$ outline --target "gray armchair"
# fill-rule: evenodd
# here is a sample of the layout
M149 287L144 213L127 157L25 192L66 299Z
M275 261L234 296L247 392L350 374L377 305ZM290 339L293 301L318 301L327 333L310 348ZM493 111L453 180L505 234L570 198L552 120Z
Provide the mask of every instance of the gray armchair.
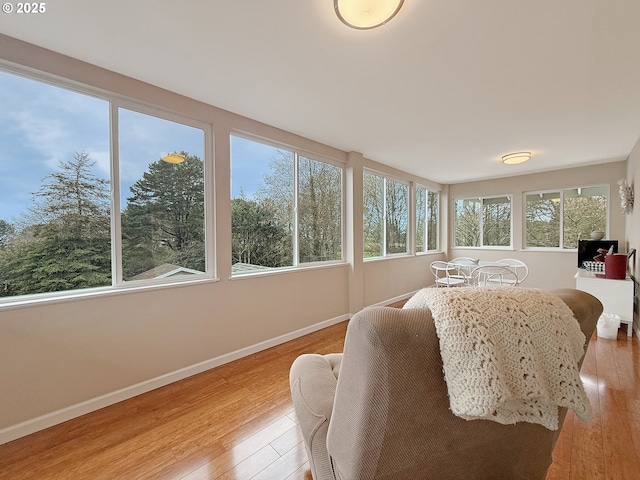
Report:
M290 384L295 411L301 428L314 480L414 479L463 480L543 480L551 461L551 454L560 430L553 431L532 423L505 425L485 420L466 421L453 415L450 411L446 384L443 376L439 345L430 311L426 309L398 309L387 307L375 307L360 311L349 323L343 354L320 355L306 354L296 359L290 370ZM554 291L574 312L588 343L603 307L596 298L579 290L567 289ZM561 408L559 421L561 426L567 411Z

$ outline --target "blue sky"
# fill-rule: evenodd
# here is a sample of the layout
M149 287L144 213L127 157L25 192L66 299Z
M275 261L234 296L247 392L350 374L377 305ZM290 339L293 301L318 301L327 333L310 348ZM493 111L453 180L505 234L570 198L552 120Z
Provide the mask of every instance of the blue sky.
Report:
M96 175L108 178L109 167L108 106L106 101L87 96L74 94L68 91L6 73L0 72L0 158L0 219L10 220L17 217L31 205L32 193L37 191L43 178L54 171L59 161L72 158L75 151L86 151L97 164Z
M0 219L14 222L32 205L32 194L38 191L44 177L56 171L59 161L72 160L74 152L85 152L96 162L94 174L106 180L110 177L109 101L0 71L0 177ZM129 195L129 186L142 176L148 165L167 153L183 150L202 159L204 155L204 133L199 129L125 109L119 109L120 170L122 201ZM241 186L245 195L250 198L255 194L268 168L269 161L275 154L276 148L233 136L232 141L232 197L238 197Z
M231 178L232 198L239 198L241 189L246 198L253 198L258 188L262 185L264 176L269 170L269 160L277 156L278 148L235 136L231 136L231 156L232 160L231 169Z

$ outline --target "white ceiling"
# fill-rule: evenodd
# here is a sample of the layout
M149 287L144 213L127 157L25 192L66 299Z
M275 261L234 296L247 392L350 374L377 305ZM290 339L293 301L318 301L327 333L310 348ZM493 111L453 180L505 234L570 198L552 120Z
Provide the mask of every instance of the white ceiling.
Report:
M405 0L405 6L390 23L376 30L361 31L348 28L335 17L332 0L58 0L46 2L45 14L0 14L0 32L106 68L347 151L359 151L368 158L445 184L626 159L640 134L640 0ZM509 167L498 160L501 154L531 149L536 157L524 164Z

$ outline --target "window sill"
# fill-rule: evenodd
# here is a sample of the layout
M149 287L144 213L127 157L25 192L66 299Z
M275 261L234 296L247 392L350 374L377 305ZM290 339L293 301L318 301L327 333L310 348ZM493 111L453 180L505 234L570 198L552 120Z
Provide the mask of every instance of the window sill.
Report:
M238 274L229 277L229 280L233 281L251 278L264 277L276 275L289 274L303 272L313 270L329 268L342 267L349 264L345 261L334 261L336 262L316 263L308 264L303 266L291 267L284 267L268 269L261 271L256 271Z
M7 310L17 308L25 308L60 303L66 303L93 298L138 293L162 289L171 289L203 284L210 283L216 283L220 279L209 277L205 277L203 274L202 278L180 281L135 285L125 284L120 286L110 287L102 287L91 289L62 292L27 295L12 297L6 297L0 298L0 310Z
M381 261L397 259L404 258L413 257L413 255L409 253L402 253L398 254L394 254L385 256L377 257L371 257L363 258L363 262L365 263Z
M463 246L457 246L450 248L453 250L475 250L508 251L516 251L516 249L510 246L481 246L475 247L471 246L467 247Z

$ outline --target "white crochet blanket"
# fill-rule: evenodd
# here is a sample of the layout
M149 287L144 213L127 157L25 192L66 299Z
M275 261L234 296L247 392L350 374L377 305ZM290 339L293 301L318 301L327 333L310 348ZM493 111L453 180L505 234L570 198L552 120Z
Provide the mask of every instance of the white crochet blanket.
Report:
M455 288L426 288L418 292L405 304L404 308L429 308L433 315L440 346L451 409L454 414L465 419L489 419L506 425L522 421L540 424L551 430L558 429L558 406L572 408L581 419L588 421L591 417L591 408L579 375L578 363L584 352L585 337L568 306L555 295L541 290L509 287L461 287Z

